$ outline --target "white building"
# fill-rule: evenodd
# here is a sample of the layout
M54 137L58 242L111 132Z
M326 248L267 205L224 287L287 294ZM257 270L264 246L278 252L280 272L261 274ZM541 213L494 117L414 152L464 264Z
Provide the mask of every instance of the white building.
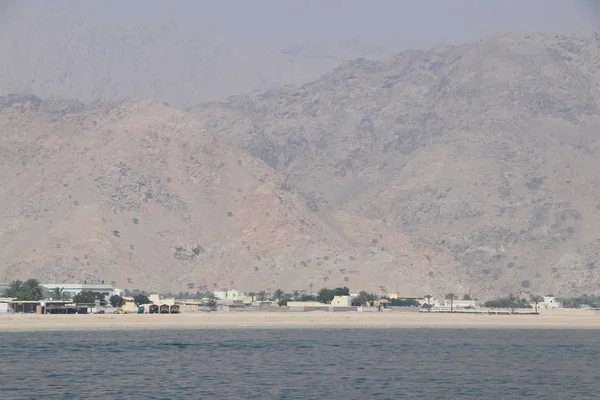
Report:
M5 314L9 313L11 309L10 310L9 302L8 304L9 299L7 299L7 302L4 302L0 301L0 314Z
M158 294L150 294L149 299L153 304L157 305L161 305L165 304L170 306L175 304L175 298L163 298Z
M123 295L123 291L115 292L119 290L115 288L110 284L41 284L40 286L43 288L51 291L58 287L62 289L64 294L72 297L81 292L84 291L98 292L104 294L107 301L113 294Z
M457 309L474 308L477 306L477 302L474 300L463 300L455 299L452 301L449 299L444 299L434 302L430 303L435 305L435 307L442 308L452 308Z
M554 309L561 308L561 304L557 301L555 297L551 296L544 296L542 306L548 309Z
M222 300L226 300L230 301L237 300L245 300L246 296L238 291L236 290L225 290L223 291L217 291L213 292L213 294L217 299Z

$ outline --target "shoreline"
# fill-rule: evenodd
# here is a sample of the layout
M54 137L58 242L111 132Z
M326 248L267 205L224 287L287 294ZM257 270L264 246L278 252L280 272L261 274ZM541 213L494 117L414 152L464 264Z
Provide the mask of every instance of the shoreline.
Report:
M594 329L600 330L600 315L592 312L573 312L545 313L537 315L492 315L468 314L404 313L358 313L342 312L336 313L315 311L298 313L280 312L225 312L166 314L129 314L125 315L111 314L65 315L0 315L0 333L11 332L116 330L219 329L412 329L422 328L433 329Z

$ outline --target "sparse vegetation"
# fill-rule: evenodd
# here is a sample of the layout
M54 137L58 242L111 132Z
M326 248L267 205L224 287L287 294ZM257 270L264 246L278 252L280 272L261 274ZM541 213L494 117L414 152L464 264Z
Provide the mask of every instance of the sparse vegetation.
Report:
M141 293L133 296L134 303L137 307L138 306L146 304L150 304L152 303L148 297L144 294L142 294Z
M267 300L267 296L265 291L261 291L256 294L256 300L259 301L263 301Z
M589 295L585 294L580 296L574 297L570 297L560 298L559 300L564 308L580 308L584 306L595 308L600 308L600 295Z
M122 297L118 295L113 295L109 298L109 302L111 305L112 306L117 308L122 307L125 303L125 299Z
M277 301L282 299L284 295L284 294L283 290L279 289L275 290L272 296L272 300Z
M421 305L420 304L417 300L413 299L391 299L384 297L381 298L389 300L389 305L393 307L418 307Z
M331 302L335 296L345 296L349 295L349 288L345 287L340 287L333 289L323 288L318 291L317 297L318 301L322 303L327 304L331 303Z
M64 293L64 288L58 287L54 287L50 292L50 297L54 300L68 300L70 297L66 294L68 293Z
M516 309L530 309L533 307L524 299L520 299L514 296L510 295L509 297L490 300L484 303L484 306L488 308L505 308L510 309L513 311Z
M369 293L365 291L360 291L358 295L358 296L353 299L352 304L354 306L373 306L375 301L378 300L378 296L372 293Z
M450 300L451 304L451 312L455 311L454 310L454 301L456 297L457 296L453 293L447 293L445 297L446 299Z
M14 298L21 301L35 301L39 300L44 299L43 290L39 282L35 279L29 279L24 282L19 280L15 280L10 283L8 289L6 289L3 295L9 298Z
M72 299L73 303L78 304L94 304L98 300L100 305L105 306L106 302L104 294L96 292L88 291L82 291L74 295Z

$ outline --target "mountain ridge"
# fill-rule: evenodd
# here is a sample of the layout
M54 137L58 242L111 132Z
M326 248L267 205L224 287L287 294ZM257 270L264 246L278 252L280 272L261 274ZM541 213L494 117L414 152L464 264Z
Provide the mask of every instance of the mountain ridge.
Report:
M140 99L78 108L65 108L61 102L46 103L32 96L11 96L0 99L0 128L4 132L0 148L3 155L0 177L3 181L0 242L4 250L0 260L0 278L7 280L32 276L57 283L88 280L113 281L121 287L166 291L211 290L234 287L247 290L285 288L317 291L322 285L354 285L378 291L392 279L410 289L440 286L445 281L443 270L433 282L425 271L434 270L436 263L448 263L444 256L432 249L426 258L422 249L427 247L360 217L332 209L323 210L320 214L310 211L305 201L273 170L262 162L224 143L203 131L201 123L190 115L164 105ZM407 279L410 270L421 271Z
M0 261L0 278L97 279L113 280L123 286L174 291L234 287L247 290L282 288L289 290L341 285L381 292L396 289L416 294L470 293L481 298L525 291L563 295L598 293L600 230L594 222L600 213L600 142L597 133L600 127L600 36L504 34L457 46L440 46L427 50L408 50L379 61L360 59L346 62L312 82L203 104L184 111L143 99L91 104L14 95L0 98L2 203L0 243L6 250Z
M260 95L237 98L194 109L210 130L280 171L291 184L319 203L344 209L372 220L384 221L387 228L442 248L478 282L480 290L502 293L530 290L567 294L598 291L595 253L598 230L586 222L597 218L598 181L593 172L600 168L597 131L599 121L599 34L587 37L504 34L457 46L439 46L426 51L408 50L382 61L355 60L345 63L316 81L301 86L275 89Z

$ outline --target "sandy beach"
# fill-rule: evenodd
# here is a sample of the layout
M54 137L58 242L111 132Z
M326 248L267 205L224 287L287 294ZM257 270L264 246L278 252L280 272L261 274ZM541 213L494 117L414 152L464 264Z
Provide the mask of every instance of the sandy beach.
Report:
M559 312L536 315L493 315L414 313L337 313L319 312L299 313L277 312L229 312L189 313L169 315L143 314L116 315L112 314L78 315L0 315L0 332L21 331L91 330L170 329L286 329L327 328L479 328L487 329L510 328L545 329L600 329L600 315L593 312L574 311L572 312Z

